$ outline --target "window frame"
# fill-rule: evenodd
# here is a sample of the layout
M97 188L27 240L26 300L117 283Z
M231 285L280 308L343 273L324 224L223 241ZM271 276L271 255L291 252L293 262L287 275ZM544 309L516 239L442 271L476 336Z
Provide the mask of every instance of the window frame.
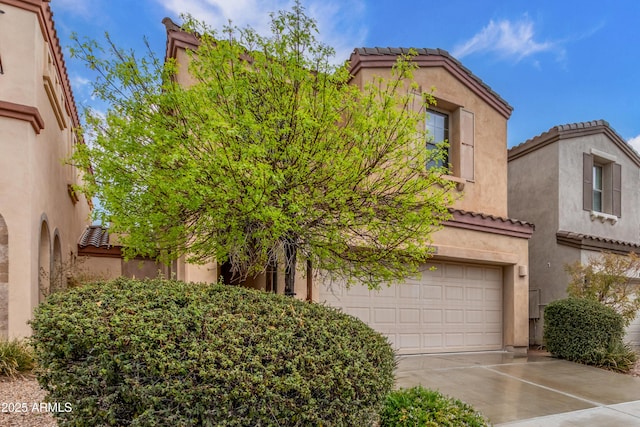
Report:
M592 220L599 219L603 222L607 220L615 224L620 217L622 212L621 205L621 190L622 180L621 165L616 163L617 157L594 149L589 152L583 152L583 209L590 212ZM596 179L597 169L601 172L600 188L596 188L598 184ZM596 195L598 191L600 195L600 206L597 206Z
M442 146L443 142L447 144L445 157L437 162L430 158L427 159L426 168L429 169L436 167L445 167L451 174L451 146L450 142L451 122L451 114L448 112L433 108L427 108L425 116L425 129L427 132L427 139L425 147L428 151L435 150L440 148L445 149ZM443 140L435 141L437 126L430 126L430 119L434 117L439 117L444 119L444 124L442 128Z

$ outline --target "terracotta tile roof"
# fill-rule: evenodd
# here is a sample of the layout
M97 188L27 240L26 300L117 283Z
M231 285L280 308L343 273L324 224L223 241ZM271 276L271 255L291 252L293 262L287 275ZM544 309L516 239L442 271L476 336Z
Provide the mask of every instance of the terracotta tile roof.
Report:
M513 224L514 225L520 225L534 228L534 224L527 221L504 217L497 216L495 215L475 212L452 208L449 208L449 212L455 215L455 214L463 216L475 217L479 217L483 219L487 219L500 222Z
M619 253L628 253L632 251L640 254L640 243L625 241L609 238L561 230L556 233L556 238L557 242L565 245L588 250L607 251Z
M351 56L352 72L357 69L357 58L368 57L394 57L394 62L397 55L408 54L411 49L417 52L417 57L413 60L420 66L431 58L440 58L445 61L450 63L461 72L461 74L476 84L485 91L500 104L500 108L507 117L511 114L513 107L497 93L490 88L487 84L478 77L454 57L450 55L448 51L442 49L426 48L413 48L399 47L395 48L389 47L363 47L355 49Z
M601 119L584 122L573 123L555 126L548 130L508 150L508 159L511 160L521 157L531 152L560 140L602 133L606 135L640 167L640 156L610 125L607 121Z
M109 240L109 236L108 229L101 226L88 226L85 230L80 238L78 245L82 248L89 246L93 246L97 248L103 247L106 248L110 247Z
M448 210L452 214L453 218L443 223L445 226L449 226L467 229L507 235L516 237L529 238L531 237L535 228L534 224L525 221L488 214L474 212L451 208Z

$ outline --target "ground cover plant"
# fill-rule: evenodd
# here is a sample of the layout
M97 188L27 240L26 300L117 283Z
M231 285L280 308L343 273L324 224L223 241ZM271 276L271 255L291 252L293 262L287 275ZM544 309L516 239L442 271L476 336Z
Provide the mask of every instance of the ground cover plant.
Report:
M195 284L156 279L147 281L118 280L92 284L52 295L36 309L33 323L33 340L39 366L38 379L52 401L71 402L73 412L57 414L60 425L198 425L245 426L268 425L291 426L367 425L374 422L393 383L394 354L386 339L355 318L322 305L305 303L289 297L232 286Z
M0 340L0 376L6 376L13 377L18 374L31 371L34 367L34 356L32 348L24 341L15 339L13 340Z
M395 390L388 395L381 416L380 427L430 427L445 426L454 427L458 426L481 427L490 425L486 419L469 405L459 400L445 396L440 393L419 386L411 388Z

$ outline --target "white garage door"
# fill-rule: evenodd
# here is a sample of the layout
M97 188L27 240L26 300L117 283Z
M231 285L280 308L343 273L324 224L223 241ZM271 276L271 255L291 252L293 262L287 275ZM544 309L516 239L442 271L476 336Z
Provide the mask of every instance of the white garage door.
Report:
M369 291L365 286L355 286L347 290L336 284L320 286L319 299L361 319L373 328L387 336L399 354L430 353L464 351L497 350L502 349L502 271L500 267L438 262L432 262L423 266L420 275L401 284L383 288L379 291Z

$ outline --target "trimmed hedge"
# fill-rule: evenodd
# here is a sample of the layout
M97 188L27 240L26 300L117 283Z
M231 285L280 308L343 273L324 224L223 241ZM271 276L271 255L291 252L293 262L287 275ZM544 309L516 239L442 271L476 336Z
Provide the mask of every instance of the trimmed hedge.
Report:
M388 395L384 408L381 414L380 427L435 427L442 426L455 427L459 426L478 427L484 427L490 425L486 419L469 405L459 400L445 396L438 392L426 389L421 386L411 388L395 390Z
M604 362L610 348L616 347L621 344L624 336L624 321L621 315L617 313L613 309L595 301L579 298L569 298L551 302L544 310L544 337L546 348L554 356L572 361L588 364L601 366Z
M394 354L387 340L357 319L322 305L305 303L288 297L231 286L195 284L162 280L141 281L118 279L110 282L94 284L51 296L37 308L32 324L34 348L41 369L37 378L53 402L71 402L74 411L57 413L60 425L89 426L101 425L262 426L366 425L374 422L393 383Z

